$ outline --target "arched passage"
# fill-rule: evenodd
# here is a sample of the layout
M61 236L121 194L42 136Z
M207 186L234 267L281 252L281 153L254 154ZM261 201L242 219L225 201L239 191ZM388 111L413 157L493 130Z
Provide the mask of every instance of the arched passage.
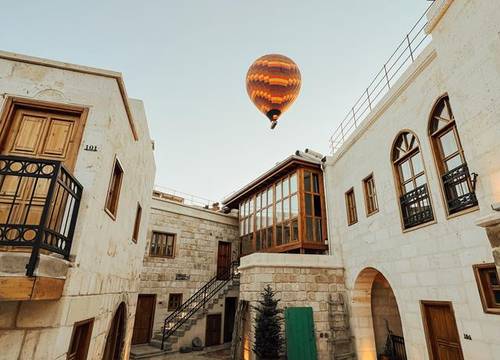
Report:
M125 337L126 313L126 306L124 302L121 302L116 311L112 320L108 333L105 347L103 356L103 360L120 360L122 357L123 348Z
M396 298L392 289L389 283L382 273L373 268L365 268L358 276L355 282L352 297L352 325L356 341L356 346L359 360L376 360L380 355L393 351L406 358L405 353L401 320ZM401 357L394 357L397 359Z

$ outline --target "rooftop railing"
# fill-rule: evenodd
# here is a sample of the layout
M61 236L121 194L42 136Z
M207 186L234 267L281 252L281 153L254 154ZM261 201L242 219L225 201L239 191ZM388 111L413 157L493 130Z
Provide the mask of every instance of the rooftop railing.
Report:
M366 118L372 110L390 89L395 82L414 61L430 41L430 38L425 30L427 23L427 14L433 3L432 1L430 5L405 37L399 44L394 52L385 63L361 95L356 101L340 124L335 130L329 140L331 153L333 155L343 145L346 140Z

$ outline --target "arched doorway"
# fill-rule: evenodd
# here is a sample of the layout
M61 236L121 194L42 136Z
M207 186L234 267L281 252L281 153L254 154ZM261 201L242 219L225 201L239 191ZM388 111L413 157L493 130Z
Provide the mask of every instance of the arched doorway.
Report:
M360 272L355 282L352 299L352 316L353 320L352 325L356 341L357 352L360 359L367 360L383 359L382 355L388 355L387 359L401 360L406 359L406 355L401 320L397 302L393 291L389 283L382 273L373 268L366 268Z
M111 325L109 329L103 356L103 360L120 360L122 356L125 335L126 313L126 307L123 301L118 307L112 320Z

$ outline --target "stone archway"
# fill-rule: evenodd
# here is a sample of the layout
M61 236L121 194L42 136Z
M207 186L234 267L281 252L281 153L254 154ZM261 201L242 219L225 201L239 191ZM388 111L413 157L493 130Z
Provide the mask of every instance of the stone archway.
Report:
M384 352L389 331L393 334L392 341L398 341L403 339L403 333L400 315L395 295L389 283L382 273L376 269L372 268L365 268L359 274L355 282L352 294L352 326L356 342L357 355L359 360L376 360L378 356ZM399 342L396 346L399 353L404 352L404 342L402 346Z
M124 343L125 339L126 315L126 306L124 302L121 302L116 311L112 320L108 333L106 340L106 343L103 356L103 360L119 360L123 358Z

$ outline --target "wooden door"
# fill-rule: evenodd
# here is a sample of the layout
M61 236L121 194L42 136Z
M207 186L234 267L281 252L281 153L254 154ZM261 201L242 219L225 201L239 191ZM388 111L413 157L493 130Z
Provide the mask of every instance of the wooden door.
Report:
M219 241L218 246L217 269L217 278L223 280L228 279L230 274L231 260L231 243Z
M460 341L459 335L451 303L447 302L422 302L422 306L424 319L424 323L430 355L432 360L463 360L463 356Z
M133 345L137 344L141 344L148 343L151 338L154 319L154 315L156 300L156 295L152 295L140 294L138 298L135 319L132 340Z
M288 307L285 311L285 325L286 337L287 359L292 360L310 360L317 359L317 355L316 340L314 328L313 312L311 307Z
M47 159L61 161L71 172L74 167L83 129L83 121L80 121L80 116L73 113L52 112L43 110L36 110L31 108L17 107L8 118L0 136L0 154L42 159ZM0 183L0 222L34 224L39 223L49 185L49 179L42 179L22 178L15 176L8 176Z
M221 314L211 314L206 316L206 327L205 346L220 345L221 341Z

